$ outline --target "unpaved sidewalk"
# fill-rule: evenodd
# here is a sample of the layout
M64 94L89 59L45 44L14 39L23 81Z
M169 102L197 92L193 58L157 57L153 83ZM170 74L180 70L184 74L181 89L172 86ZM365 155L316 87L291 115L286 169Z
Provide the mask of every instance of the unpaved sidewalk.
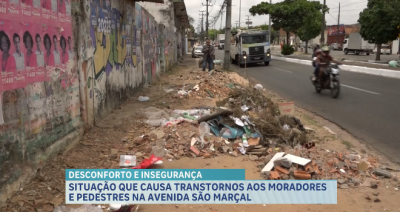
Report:
M0 211L36 211L53 211L54 207L65 203L65 169L104 169L119 168L119 155L138 155L138 162L149 156L158 134L165 134L168 141L172 146L172 151L181 150L171 155L172 161L165 157L162 164L151 168L172 169L194 169L198 168L223 169L246 169L246 180L264 179L260 174L260 168L264 166L264 160L260 159L253 161L247 156L241 156L233 157L228 154L218 153L194 157L193 153L184 146L190 143L190 133L198 134L198 126L188 123L183 123L167 129L149 126L137 114L137 110L153 107L165 110L202 108L213 107L220 101L228 97L232 86L243 85L244 79L234 73L224 73L216 72L211 76L197 69L195 60L186 58L184 63L179 65L173 72L162 75L160 80L137 94L108 116L94 128L85 134L83 140L74 148L68 152L55 158L38 171L38 176L12 197L4 207L0 207ZM400 192L394 189L400 187L397 172L392 172L392 179L382 179L376 176L377 181L367 174L356 176L364 182L373 180L379 182L376 189L370 187L348 183L348 189L338 189L338 205L188 205L140 205L140 211L250 211L254 212L271 210L290 211L363 211L400 211ZM372 151L335 125L302 109L297 108L296 115L304 125L313 129L311 136L316 143L315 151L322 156L327 155L347 154L357 152L364 158L370 158L375 161L374 166L396 167L380 155ZM184 85L191 87L198 84L200 88L198 92L193 92L186 96L177 95L178 89ZM140 96L148 96L151 100L147 102L140 102L136 99ZM278 102L283 100L273 93L268 93L269 97ZM339 173L340 178L350 182L351 177L342 177ZM146 142L141 136L149 136ZM331 179L337 179L335 175L329 175ZM72 208L80 206L67 205Z

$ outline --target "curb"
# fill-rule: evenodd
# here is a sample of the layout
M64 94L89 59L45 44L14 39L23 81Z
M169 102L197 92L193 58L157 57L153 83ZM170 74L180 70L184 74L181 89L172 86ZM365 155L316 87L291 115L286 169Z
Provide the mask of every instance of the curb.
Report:
M342 71L346 71L360 73L372 75L381 76L385 77L392 78L400 79L400 71L395 71L387 69L370 68L366 67L356 66L345 65L341 65L340 68ZM272 55L272 59L290 62L292 63L296 63L304 65L308 65L311 66L311 61L309 60L305 60L289 58L276 56Z

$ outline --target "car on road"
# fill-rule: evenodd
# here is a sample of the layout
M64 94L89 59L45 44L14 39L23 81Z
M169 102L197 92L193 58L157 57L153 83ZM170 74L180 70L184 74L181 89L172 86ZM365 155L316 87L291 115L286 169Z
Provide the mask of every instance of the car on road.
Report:
M381 49L381 54L383 54L390 55L391 53L391 46L387 44L382 44ZM377 53L377 48L376 48L373 50L374 54Z
M342 48L340 43L333 43L330 45L331 49L336 50L341 50Z
M202 57L203 55L202 51L203 47L201 46L197 46L193 48L192 53L192 58Z

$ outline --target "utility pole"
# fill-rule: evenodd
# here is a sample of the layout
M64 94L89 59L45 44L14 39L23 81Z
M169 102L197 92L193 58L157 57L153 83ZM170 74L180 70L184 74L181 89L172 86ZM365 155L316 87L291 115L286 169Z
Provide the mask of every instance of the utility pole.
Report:
M221 14L221 25L220 29L222 29L223 15L224 11L222 11Z
M320 45L322 46L324 44L325 40L325 34L324 36L325 28L325 14L326 0L324 0L323 16L322 25L321 34Z
M269 28L268 29L269 33L268 31L269 39L268 40L270 44L270 48L272 46L271 41L271 35L272 31L271 26L271 16L269 13ZM272 4L272 0L270 0L270 4Z
M209 12L208 7L211 6L213 6L207 2L209 2L209 0L206 0L206 6L205 4L206 8L206 36L208 40L209 38L209 31L208 33L209 27L209 18L208 20L209 16Z
M337 34L337 42L335 43L339 44L339 32L340 18L340 1L339 3L339 8L338 19Z
M247 20L246 21L247 27L249 30L249 25L253 24L252 23L249 17L251 16L249 15L247 15Z
M201 41L204 41L204 20L203 22L204 12L206 11L199 11L201 12L200 16L201 14L201 35L200 38L201 36Z
M227 4L226 15L226 22L225 41L225 46L224 44L225 51L224 58L224 62L223 66L224 70L229 71L230 67L230 57L231 39L231 22L232 4L232 0L226 0Z
M241 14L241 0L240 0L239 11L239 28L240 28Z

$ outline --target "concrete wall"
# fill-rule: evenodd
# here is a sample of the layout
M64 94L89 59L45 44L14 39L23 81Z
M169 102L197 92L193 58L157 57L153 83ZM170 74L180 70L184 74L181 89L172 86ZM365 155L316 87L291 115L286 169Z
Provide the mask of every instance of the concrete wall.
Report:
M177 45L176 32L177 30L175 22L176 22L175 14L173 4L171 0L164 0L164 4L157 4L145 2L140 2L136 5L138 5L145 10L149 12L147 13L159 24L158 29L158 36L157 38L159 46L159 53L158 57L159 65L161 71L165 71L172 67L172 66L177 60Z
M0 105L0 203L6 201L10 192L18 190L24 181L35 175L37 170L41 167L48 158L76 143L83 134L80 109L81 105L80 98L80 83L79 72L77 68L77 58L76 51L73 51L67 63L58 64L37 67L37 72L29 72L37 75L43 67L45 75L42 79L37 78L32 81L28 81L29 75L25 75L25 84L17 89L12 89L2 84L2 99ZM60 40L64 33L71 33L76 30L74 14L68 22L56 16L54 20L34 19L34 17L24 17L24 23L30 23L24 25L10 14L2 14L0 18L15 23L13 28L21 27L18 33L30 32L35 38L37 33L43 39L45 35L56 36L58 40L52 44L53 50ZM23 43L23 36L20 36L22 53L26 55L24 59L28 59L26 47ZM75 9L79 8L79 2L72 1L70 6ZM75 35L67 34L72 37L74 49L76 49ZM29 73L28 64L25 69L17 74ZM2 70L2 80L6 79L4 75L8 70ZM39 51L35 42L32 51ZM14 29L1 28L7 32ZM32 26L25 29L20 26Z
M116 108L145 84L151 83L161 72L171 68L176 61L176 45L179 33L175 27L174 13L170 11L172 3L167 4L165 12L168 18L161 18L155 9L151 13L133 1L127 0L112 0L110 6L104 1L71 0L72 21L62 28L71 27L74 60L70 60L64 67L52 69L48 79L40 82L28 83L25 87L3 91L0 118L0 203L6 201L10 193L21 188L26 180L35 175L37 170L43 165L48 158L71 147L80 140L84 132L94 126L103 118ZM148 3L146 7L150 8L157 8L156 4ZM51 23L57 26L57 21Z

